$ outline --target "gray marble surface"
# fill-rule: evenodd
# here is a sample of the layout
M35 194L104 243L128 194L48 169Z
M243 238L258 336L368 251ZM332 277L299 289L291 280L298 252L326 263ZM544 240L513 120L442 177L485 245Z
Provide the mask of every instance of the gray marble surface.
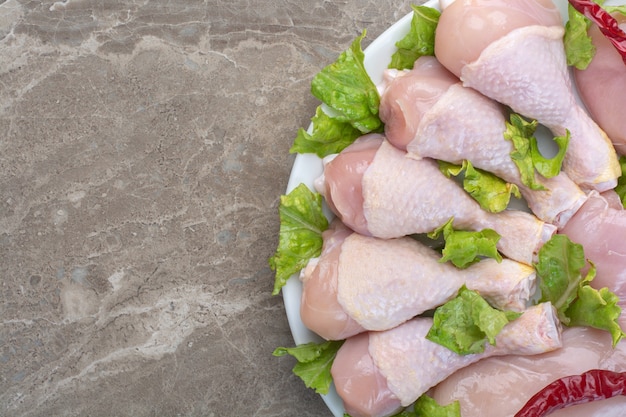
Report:
M293 158L288 152L298 127L307 126L318 102L308 93L311 77L338 56L364 28L369 31L364 46L411 9L409 1L345 1L271 0L262 2L201 0L76 0L54 1L0 0L0 416L331 416L323 401L291 374L293 359L272 357L274 347L293 345L281 296L271 296L273 274L267 263L277 244L279 195L284 193Z

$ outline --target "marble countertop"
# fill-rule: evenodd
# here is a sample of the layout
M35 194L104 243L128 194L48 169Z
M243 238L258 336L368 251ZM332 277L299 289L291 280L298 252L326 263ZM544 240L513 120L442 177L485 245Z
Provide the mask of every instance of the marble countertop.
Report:
M273 358L274 347L293 345L281 296L271 296L274 276L267 263L278 242L278 198L284 192L294 156L287 153L299 127L306 127L318 103L308 92L312 76L338 56L364 28L369 31L364 46L411 9L409 1L349 1L269 0L264 2L200 0L75 0L53 1L0 0L0 379L0 416L331 416L323 401L291 373L293 358Z

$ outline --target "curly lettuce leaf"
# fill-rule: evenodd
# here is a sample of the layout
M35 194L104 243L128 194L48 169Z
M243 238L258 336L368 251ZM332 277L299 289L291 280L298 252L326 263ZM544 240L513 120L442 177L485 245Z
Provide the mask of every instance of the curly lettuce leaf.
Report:
M571 135L568 129L565 136L557 136L553 139L558 147L558 152L553 158L545 158L541 153L538 147L537 139L534 136L530 138L530 153L533 164L538 173L545 178L550 178L554 177L560 173L562 164L564 159Z
M618 179L618 183L615 189L616 192L620 198L622 204L626 209L626 156L621 156L619 160L620 165L622 174Z
M297 364L293 367L293 372L302 379L306 386L313 389L320 394L328 394L332 381L332 377L330 372L332 364L339 349L344 341L327 341L322 343L309 343L290 348L280 347L274 350L273 355L279 357L289 354L297 360Z
M513 161L517 166L520 172L520 178L525 185L534 190L545 190L545 187L538 183L535 175L538 173L547 178L555 176L560 172L569 141L569 131L565 137L555 137L554 139L559 149L556 155L552 158L545 158L540 152L537 143L537 139L533 136L539 123L535 120L527 121L521 116L515 113L511 113L510 117L510 121L506 123L506 130L504 133L504 138L511 141L514 149L510 155Z
M501 237L497 232L491 229L484 229L480 231L471 231L455 230L453 227L453 217L449 221L434 231L427 235L432 239L437 239L442 233L445 243L440 262L445 262L449 261L459 268L465 268L479 261L484 257L493 258L500 262L502 258L496 247L497 243Z
M545 188L535 180L535 171L530 153L530 137L532 137L539 123L535 120L528 122L518 114L512 113L510 116L510 122L505 123L507 128L504 134L505 139L510 140L513 144L514 149L511 153L511 158L518 168L520 172L520 176L522 183L534 190L544 190Z
M425 416L434 417L461 417L460 405L459 401L455 401L445 406L439 405L434 399L427 395L422 395L416 402L414 405L414 412L415 417Z
M619 325L618 320L622 311L618 304L619 298L607 288L603 288L597 290L588 285L588 281L584 280L578 291L578 297L565 312L569 320L569 326L588 326L607 331L611 334L613 347L626 335Z
M550 301L557 310L561 321L565 324L569 324L569 319L564 313L576 298L580 284L585 278L582 274L582 270L587 265L582 245L572 242L566 235L556 234L547 242L543 245L538 254L538 261L535 266L539 280L539 287L541 291L541 297L540 302Z
M474 168L470 161L465 160L462 165L457 165L442 161L438 161L440 170L449 178L452 176L458 176L464 172L463 183L463 187L479 204L483 209L489 212L496 213L506 209L510 201L511 195L521 199L521 194L517 185L508 183L495 175L489 172L480 169Z
M392 56L389 68L393 68L401 70L406 69L412 69L416 60L422 56L434 56L435 33L441 13L436 9L429 7L412 5L413 15L409 33L395 44L398 49Z
M568 3L568 21L565 26L565 32L563 40L566 54L567 64L575 67L580 70L585 70L596 54L596 49L588 32L592 22ZM603 8L609 13L619 13L626 16L626 5L618 6L607 6ZM596 0L595 2L603 7L604 1Z
M340 152L362 135L360 131L347 122L343 122L333 118L323 111L322 106L318 106L315 116L312 118L313 128L311 134L301 128L298 133L293 145L290 150L290 153L313 153L322 158L328 155Z
M617 304L619 300L617 296L606 288L599 290L595 289L588 284L595 278L595 267L591 264L587 273L583 277L583 271L587 264L582 246L573 242L565 235L556 234L542 246L538 254L538 261L535 266L537 274L541 296L539 302L551 302L556 308L560 321L567 326L588 326L609 331L615 344L625 335L617 322L622 310Z
M365 70L364 63L364 54L361 47L361 41L367 35L365 30L362 35L356 38L348 49L341 54L335 62L322 69L313 79L311 85L311 91L313 95L332 109L332 117L341 122L349 123L356 129L363 133L367 133L382 130L383 125L378 115L380 98L376 87Z
M277 294L291 276L303 268L311 258L319 256L323 243L322 232L328 228L328 221L322 211L322 196L309 190L305 184L301 184L288 194L281 196L279 209L280 225L278 246L276 252L269 260L269 265L276 273L273 295Z
M595 55L596 49L591 40L591 38L588 34L588 30L591 25L591 21L568 4L568 13L569 19L565 26L565 33L563 38L567 62L567 66L573 66L581 70L585 70Z
M612 14L615 13L619 13L624 16L626 16L626 5L617 5L615 6L607 6L603 8L607 11L607 12ZM597 1L597 3L602 5L603 3L604 2Z
M476 291L470 290L463 286L456 297L436 309L433 318L433 325L427 334L426 338L447 348L460 355L474 354L484 352L486 343L495 344L495 338L506 324L522 315L511 311L501 311L493 308Z

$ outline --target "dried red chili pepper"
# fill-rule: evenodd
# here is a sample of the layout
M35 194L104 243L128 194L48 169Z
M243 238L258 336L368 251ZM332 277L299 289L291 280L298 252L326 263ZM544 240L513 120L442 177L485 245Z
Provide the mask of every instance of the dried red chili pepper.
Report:
M579 12L585 16L597 25L602 33L607 37L620 54L626 66L626 33L619 27L616 19L594 1L588 0L569 0L569 3Z
M594 369L579 375L568 376L555 381L545 387L531 398L514 417L541 417L560 409L583 403L606 399L621 395L626 395L626 372L617 372Z

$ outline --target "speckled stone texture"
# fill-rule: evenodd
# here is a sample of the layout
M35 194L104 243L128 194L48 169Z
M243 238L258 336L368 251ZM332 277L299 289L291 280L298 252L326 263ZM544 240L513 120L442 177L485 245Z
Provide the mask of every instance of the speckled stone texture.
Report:
M0 416L331 416L323 401L291 373L293 358L271 356L274 347L293 345L281 296L271 296L273 274L266 263L277 245L279 196L284 192L293 160L288 151L298 128L307 126L318 102L308 93L312 76L344 50L365 27L369 34L363 46L411 9L408 1L345 1L271 0L262 2L170 0L166 1L76 0L55 1L0 0Z

